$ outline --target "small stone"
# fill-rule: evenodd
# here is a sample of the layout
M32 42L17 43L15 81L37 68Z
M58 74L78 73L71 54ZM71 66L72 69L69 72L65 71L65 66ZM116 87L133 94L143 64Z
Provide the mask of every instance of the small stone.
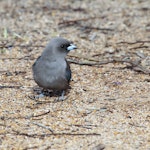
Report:
M106 147L102 144L98 144L97 146L92 149L93 150L104 150L105 148Z

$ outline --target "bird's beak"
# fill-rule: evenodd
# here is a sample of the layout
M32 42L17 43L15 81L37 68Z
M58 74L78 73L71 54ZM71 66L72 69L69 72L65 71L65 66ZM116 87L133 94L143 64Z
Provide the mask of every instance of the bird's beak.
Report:
M68 51L70 51L78 48L73 44L70 44L67 48Z

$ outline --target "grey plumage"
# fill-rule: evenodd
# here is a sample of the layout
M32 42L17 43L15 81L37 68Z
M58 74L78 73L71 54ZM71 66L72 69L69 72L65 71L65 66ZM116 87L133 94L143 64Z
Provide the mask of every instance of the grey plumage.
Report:
M69 41L60 37L56 37L58 38L53 38L48 44L41 55L35 62L32 67L33 72L33 76L35 81L38 85L44 89L48 89L55 90L63 91L69 88L69 84L71 77L71 72L70 67L68 63L65 58L67 54L70 50L76 49L76 46L74 45Z

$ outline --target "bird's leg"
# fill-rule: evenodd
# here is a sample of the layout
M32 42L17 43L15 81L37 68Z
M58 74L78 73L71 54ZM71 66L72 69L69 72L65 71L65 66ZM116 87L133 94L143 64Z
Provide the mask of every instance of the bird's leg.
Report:
M37 91L38 96L37 94L36 98L43 98L45 96L51 96L52 91L48 89L43 89L39 91Z
M62 95L58 97L57 101L64 101L65 99L64 94L65 96L65 90L62 90L61 94Z
M38 98L43 98L44 96L44 89L41 90L36 93L39 94L35 97L37 98L40 99Z
M60 95L59 100L63 101L64 100L65 100L64 94L65 96L65 93L64 89L61 93L61 97Z

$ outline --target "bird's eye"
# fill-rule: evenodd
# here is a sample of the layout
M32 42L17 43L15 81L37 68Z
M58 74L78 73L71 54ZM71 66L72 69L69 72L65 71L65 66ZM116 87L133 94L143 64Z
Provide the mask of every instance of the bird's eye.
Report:
M61 48L64 48L64 45L62 43Z

